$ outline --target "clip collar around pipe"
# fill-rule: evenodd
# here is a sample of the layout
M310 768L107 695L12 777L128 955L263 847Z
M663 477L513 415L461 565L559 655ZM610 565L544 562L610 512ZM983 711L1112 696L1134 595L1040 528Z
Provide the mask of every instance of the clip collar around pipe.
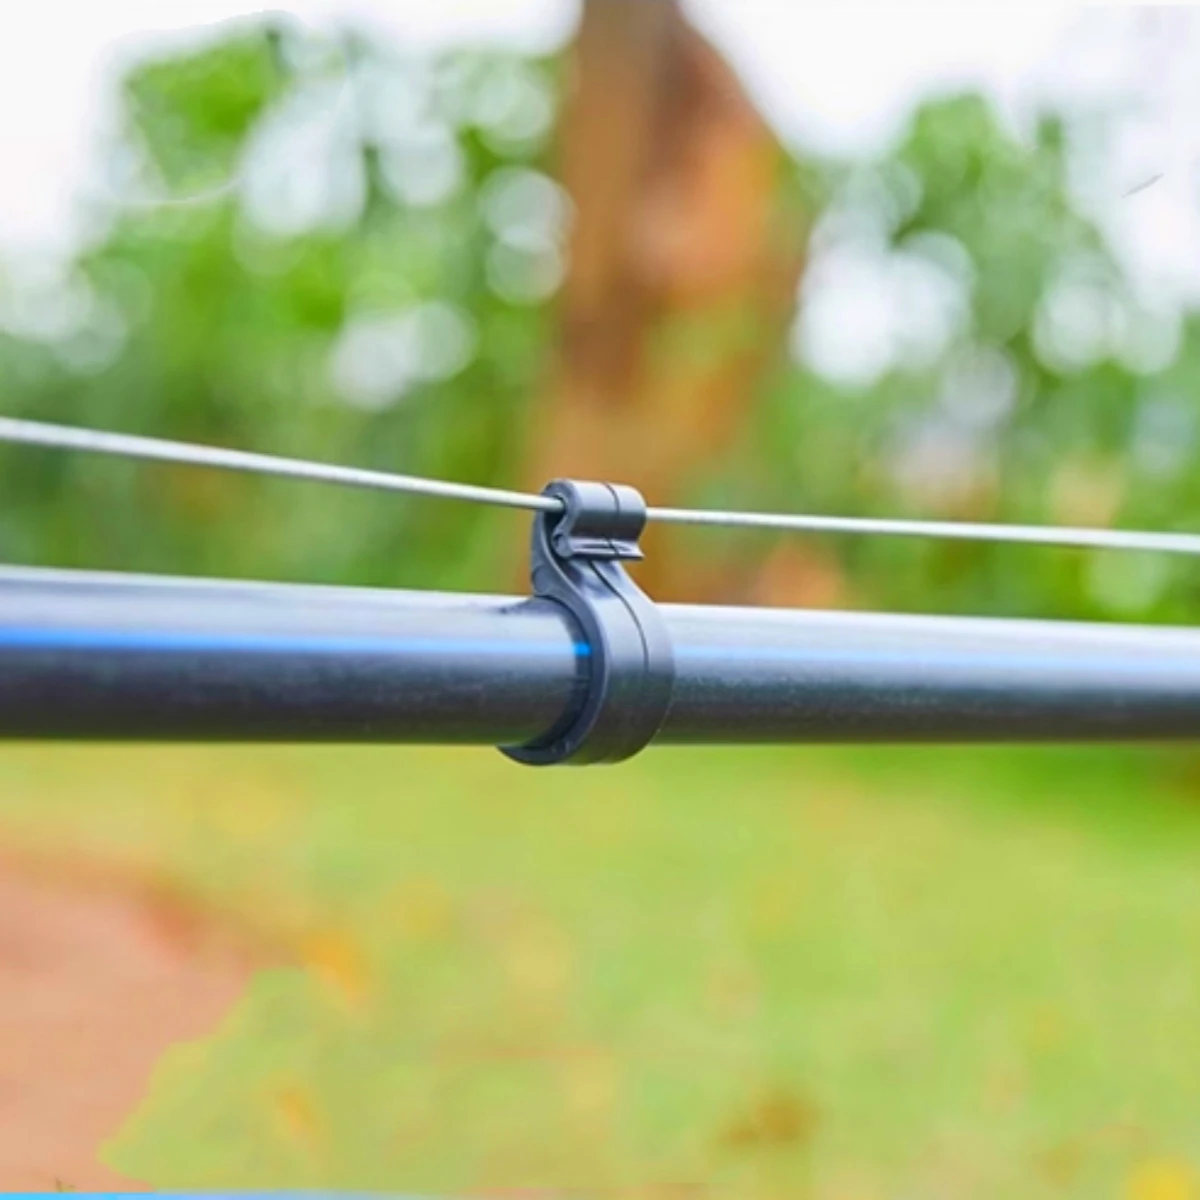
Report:
M589 649L585 685L577 703L545 735L523 746L502 748L511 759L529 765L616 763L631 758L651 742L662 726L670 704L675 674L670 636L657 607L634 583L621 564L644 557L637 542L646 524L646 505L641 495L629 486L555 480L542 493L563 501L562 511L537 514L533 528L532 577L534 594L564 607Z

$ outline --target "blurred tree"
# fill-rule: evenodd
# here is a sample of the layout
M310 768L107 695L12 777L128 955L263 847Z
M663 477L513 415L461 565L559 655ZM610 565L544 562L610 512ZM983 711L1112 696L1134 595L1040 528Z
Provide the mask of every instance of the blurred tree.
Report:
M966 94L925 104L894 151L878 161L835 167L832 197L814 237L813 277L798 327L800 360L775 380L729 502L818 511L1157 528L1200 526L1200 494L1190 467L1197 453L1196 324L1147 307L1092 221L1076 207L1069 184L1069 128L1045 114L1025 141L1003 127L983 99ZM757 598L780 602L854 603L969 612L1192 619L1200 596L1187 563L1151 555L1104 555L971 544L879 539L840 542L799 539L775 543L764 575L752 569L764 547L743 542L745 578L758 581ZM851 339L851 361L830 365L832 347L849 332L869 327L883 304L873 337Z
M485 481L504 482L517 460L527 402L545 355L545 296L556 286L561 198L539 166L555 115L554 65L497 55L408 58L361 36L333 46L286 22L273 20L233 28L188 54L136 67L122 83L123 129L108 157L116 197L103 214L102 234L39 292L9 287L0 357L9 411L88 425ZM493 577L493 515L472 508L12 449L0 474L0 544L7 559L156 570L195 570L366 582L476 584Z
M661 504L684 498L696 474L715 463L751 413L765 368L779 360L795 303L808 213L793 187L791 161L721 55L687 22L676 0L589 0L570 59L570 84L559 138L562 181L575 202L568 271L559 306L560 342L536 424L532 482L569 474L629 481ZM702 578L694 558L652 530L643 578L657 595L695 594Z
M360 34L329 44L278 18L230 27L189 52L137 66L122 83L123 127L107 155L114 194L76 260L34 282L0 274L0 368L7 412L500 484L572 473L628 479L656 499L796 509L1162 527L1200 525L1199 320L1149 310L1070 189L1072 125L1047 114L1018 137L975 95L926 103L895 147L875 160L817 165L784 153L725 65L668 0L591 0L576 44L560 60L491 55L408 56ZM0 460L0 551L9 560L429 586L489 586L508 580L524 528L474 508L10 449ZM648 584L658 596L1191 620L1198 600L1187 564L1157 558L883 540L786 539L699 532L654 545ZM802 263L805 272L792 356L785 353Z

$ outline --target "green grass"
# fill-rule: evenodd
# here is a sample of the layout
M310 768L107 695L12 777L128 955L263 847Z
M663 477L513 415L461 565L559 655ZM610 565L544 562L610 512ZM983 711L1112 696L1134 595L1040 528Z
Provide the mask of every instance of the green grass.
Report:
M0 753L0 824L11 841L154 867L215 908L274 931L295 949L298 966L264 971L213 1039L169 1053L148 1099L109 1151L116 1168L165 1188L339 1187L450 1194L533 1186L625 1195L1006 1198L1135 1196L1138 1200L1183 1200L1200 1157L1200 811L1184 757L1117 751L658 751L623 769L521 770L494 753L371 750L15 749Z

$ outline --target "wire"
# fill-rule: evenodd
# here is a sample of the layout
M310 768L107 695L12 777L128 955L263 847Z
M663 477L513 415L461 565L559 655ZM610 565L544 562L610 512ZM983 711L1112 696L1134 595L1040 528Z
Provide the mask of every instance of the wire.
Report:
M0 441L171 463L338 484L544 512L560 512L562 503L552 498L525 493L416 477L131 435L112 433L26 420L0 417Z
M1200 535L1086 528L864 518L797 514L768 514L662 508L650 508L649 519L660 523L842 534L915 537L1143 551L1200 556Z
M19 419L0 417L0 441L329 483L549 513L562 512L561 501L547 496L336 465ZM647 519L655 523L836 534L915 537L1154 552L1200 556L1200 535L1087 528L901 520L798 514L775 514L650 507Z

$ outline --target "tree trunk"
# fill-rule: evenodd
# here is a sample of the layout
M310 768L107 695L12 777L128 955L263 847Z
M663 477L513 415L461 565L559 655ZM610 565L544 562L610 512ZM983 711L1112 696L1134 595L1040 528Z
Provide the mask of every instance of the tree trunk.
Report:
M531 478L539 480L571 475L632 483L653 503L680 502L738 436L762 376L784 346L803 261L804 220L781 200L785 153L722 57L685 19L676 0L588 0L573 55L571 88L562 129L561 178L575 205L569 270L561 301L561 337L537 435ZM641 580L662 600L713 589L672 550L672 539L652 532Z

